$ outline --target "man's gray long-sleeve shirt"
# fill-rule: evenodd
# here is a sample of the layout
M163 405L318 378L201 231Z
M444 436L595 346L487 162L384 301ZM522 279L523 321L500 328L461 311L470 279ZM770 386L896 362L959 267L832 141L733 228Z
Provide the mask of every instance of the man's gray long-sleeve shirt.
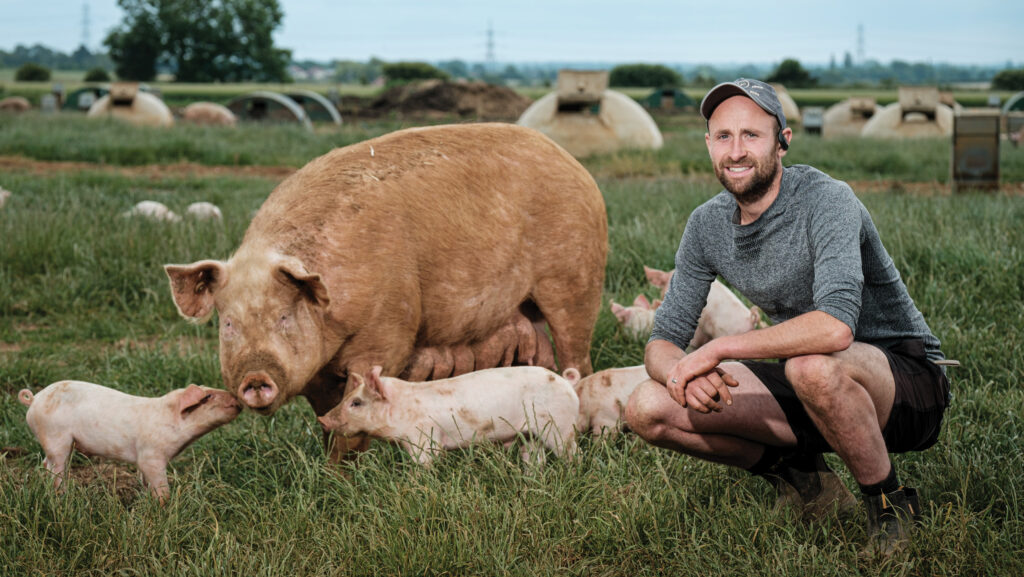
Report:
M784 168L779 196L753 224L739 225L738 205L730 192L724 190L693 211L688 220L675 260L676 270L662 305L657 309L652 339L667 340L684 350L692 338L712 282L718 275L778 323L815 310L822 311L849 325L856 341L882 345L910 337L923 339L929 359L943 359L939 343L912 300L865 207L846 183L835 180L818 170L803 164Z

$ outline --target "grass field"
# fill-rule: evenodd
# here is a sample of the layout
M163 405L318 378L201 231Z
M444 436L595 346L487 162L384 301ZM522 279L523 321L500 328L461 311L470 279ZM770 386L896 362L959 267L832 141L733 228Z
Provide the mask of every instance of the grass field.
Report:
M864 561L856 554L865 541L863 519L829 519L808 525L774 508L768 484L739 472L656 449L628 434L606 443L583 438L580 458L570 463L551 460L543 470L523 469L514 451L486 446L448 456L425 471L396 449L381 443L342 469L327 464L312 410L300 399L268 418L249 412L190 446L170 467L172 497L162 508L142 490L133 467L76 456L68 491L54 495L15 393L63 379L85 380L151 397L192 382L220 387L216 326L187 324L175 312L161 265L229 256L240 241L252 213L286 173L332 148L400 128L412 122L355 123L310 134L283 127L244 127L231 131L181 127L162 132L72 117L0 117L0 186L15 193L0 211L0 453L0 575L837 575L1024 575L1024 168L1024 149L1002 148L1002 192L949 194L949 142L826 141L798 134L785 163L811 163L854 185L947 356L964 363L952 372L954 398L938 444L927 452L893 456L905 481L919 488L925 500L924 522L909 549L887 560ZM605 196L610 226L605 300L630 301L638 293L657 295L643 278L642 264L668 270L688 213L720 189L710 171L698 118L658 117L667 145L658 152L626 152L585 160ZM596 369L639 364L644 344L626 337L606 307L599 319L591 350ZM143 199L159 200L180 213L191 201L213 201L224 211L224 224L139 222L118 215ZM851 489L856 485L839 461L829 457Z

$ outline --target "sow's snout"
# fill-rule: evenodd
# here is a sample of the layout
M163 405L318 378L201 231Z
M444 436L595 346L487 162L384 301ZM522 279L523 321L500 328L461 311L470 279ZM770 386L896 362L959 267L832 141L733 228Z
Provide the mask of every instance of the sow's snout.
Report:
M238 389L238 395L247 406L255 410L264 410L271 406L277 398L279 392L279 388L272 378L265 371L249 372L244 377Z

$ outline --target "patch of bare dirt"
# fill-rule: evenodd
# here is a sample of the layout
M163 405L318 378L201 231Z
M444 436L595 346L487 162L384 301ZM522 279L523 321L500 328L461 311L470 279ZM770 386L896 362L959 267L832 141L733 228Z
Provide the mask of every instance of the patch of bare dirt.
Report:
M161 165L127 166L119 166L96 163L61 161L41 161L18 156L0 156L0 172L27 172L36 175L47 175L57 171L66 172L97 171L112 172L138 177L161 178L172 177L247 176L281 180L295 172L295 167L279 166L211 166L192 163L177 163Z
M439 80L427 80L390 88L368 104L361 112L365 115L383 116L391 114L415 118L434 118L455 116L466 119L515 121L533 101L507 87L493 85L482 82L451 82Z

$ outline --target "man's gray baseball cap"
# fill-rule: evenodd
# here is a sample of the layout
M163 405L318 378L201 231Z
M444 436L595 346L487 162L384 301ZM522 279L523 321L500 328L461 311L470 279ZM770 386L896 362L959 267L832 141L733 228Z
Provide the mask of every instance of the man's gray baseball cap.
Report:
M772 86L759 80L740 78L734 81L721 83L712 88L704 97L701 103L700 110L703 117L708 121L713 112L721 102L733 96L742 95L751 99L766 112L777 119L780 127L779 139L784 149L789 147L781 133L786 127L786 120L782 107L775 90Z

